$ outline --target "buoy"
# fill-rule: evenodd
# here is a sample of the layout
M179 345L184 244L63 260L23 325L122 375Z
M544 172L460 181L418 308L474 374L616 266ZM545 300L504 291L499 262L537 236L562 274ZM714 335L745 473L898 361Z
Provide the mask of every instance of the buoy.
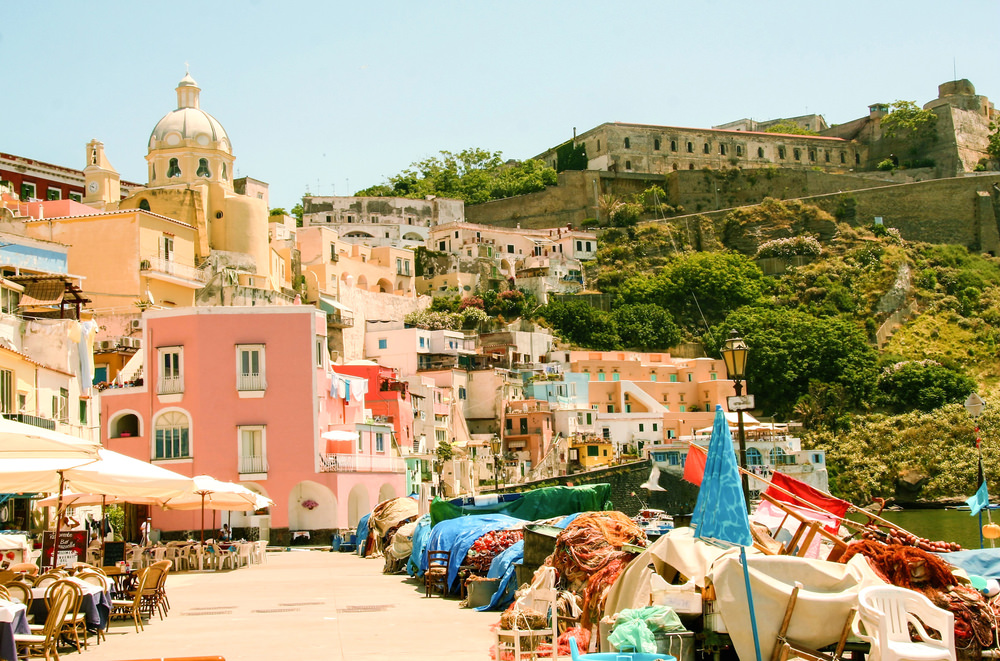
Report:
M1000 538L1000 525L993 523L987 523L982 528L982 533L984 538L991 539L995 539Z

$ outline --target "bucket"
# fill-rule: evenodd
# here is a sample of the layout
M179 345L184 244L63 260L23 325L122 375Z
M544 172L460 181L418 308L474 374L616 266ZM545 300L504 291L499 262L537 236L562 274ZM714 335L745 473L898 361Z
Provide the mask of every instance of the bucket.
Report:
M342 542L342 538L340 534L336 533L331 536L331 552L339 552Z
M554 526L542 524L530 524L523 527L524 545L523 564L527 566L540 566L544 564L547 557L555 550L556 538L562 529Z
M489 604L498 588L501 580L498 578L484 580L470 581L466 584L468 592L468 607L475 608Z

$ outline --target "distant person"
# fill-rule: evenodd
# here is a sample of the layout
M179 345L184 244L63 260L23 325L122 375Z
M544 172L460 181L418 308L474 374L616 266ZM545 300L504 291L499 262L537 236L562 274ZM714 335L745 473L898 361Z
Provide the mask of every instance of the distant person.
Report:
M71 516L66 512L62 517L59 528L63 531L67 531L83 529L83 524L79 521Z
M226 542L231 541L232 536L231 531L228 524L223 524L222 528L219 532L219 541Z
M140 526L140 544L143 546L148 546L150 539L150 533L151 521L150 517L147 517Z
M100 533L105 541L114 541L114 531L109 517L105 516L100 523Z

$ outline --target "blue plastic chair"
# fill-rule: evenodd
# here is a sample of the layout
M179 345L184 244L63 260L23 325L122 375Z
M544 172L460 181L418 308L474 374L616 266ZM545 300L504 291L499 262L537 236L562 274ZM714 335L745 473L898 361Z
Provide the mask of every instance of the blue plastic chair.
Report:
M675 657L669 654L651 653L629 652L596 653L584 654L579 654L575 637L570 637L569 640L572 661L676 661Z

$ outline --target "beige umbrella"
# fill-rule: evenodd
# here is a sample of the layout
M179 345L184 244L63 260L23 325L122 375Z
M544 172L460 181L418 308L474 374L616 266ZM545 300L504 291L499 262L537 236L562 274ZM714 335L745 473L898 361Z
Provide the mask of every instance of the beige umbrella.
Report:
M191 486L184 494L166 500L163 504L164 509L189 510L201 509L201 542L204 543L204 513L206 509L233 511L249 511L259 509L273 505L273 501L242 486L231 482L223 482L206 475L191 477Z
M85 440L36 426L0 418L0 459L6 460L12 458L63 458L74 459L95 457L100 446L99 442Z

